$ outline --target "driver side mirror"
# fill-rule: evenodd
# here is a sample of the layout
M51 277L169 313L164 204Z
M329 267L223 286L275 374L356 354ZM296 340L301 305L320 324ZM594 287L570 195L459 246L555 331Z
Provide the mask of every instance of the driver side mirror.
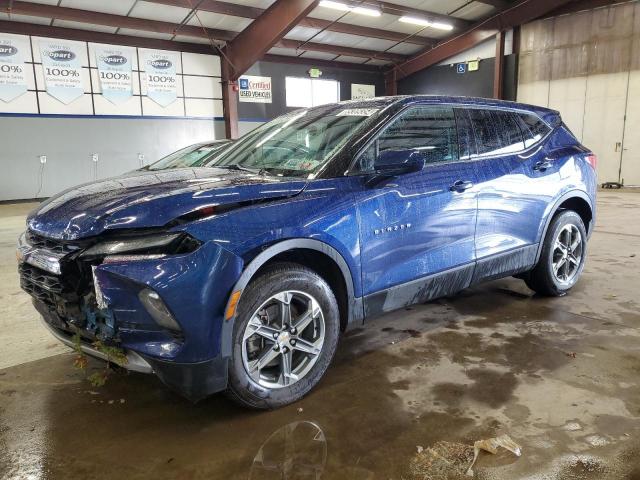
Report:
M421 171L425 165L425 157L419 152L415 150L386 150L378 156L374 163L375 175L394 176Z

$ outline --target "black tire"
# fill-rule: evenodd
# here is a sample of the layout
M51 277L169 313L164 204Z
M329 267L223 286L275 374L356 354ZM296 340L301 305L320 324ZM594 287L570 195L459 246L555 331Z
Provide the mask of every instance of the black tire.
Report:
M587 236L585 227L581 218L576 212L569 210L562 210L552 220L548 228L544 241L541 254L537 265L523 278L528 287L532 290L541 295L548 296L563 296L577 283L583 270L586 258L587 250ZM582 249L580 260L577 270L570 281L564 282L559 281L553 270L554 251L555 242L559 234L567 225L572 225L576 227L581 237Z
M244 406L257 409L274 409L294 402L302 398L320 381L332 360L335 353L340 331L340 317L337 301L331 289L325 280L314 271L295 263L277 263L267 269L251 282L242 294L233 331L233 351L229 365L229 379L227 397ZM249 374L244 366L242 354L244 332L251 317L265 302L278 293L292 290L302 292L311 296L319 303L324 319L324 340L322 348L314 365L304 376L291 385L274 388L268 388L256 382Z

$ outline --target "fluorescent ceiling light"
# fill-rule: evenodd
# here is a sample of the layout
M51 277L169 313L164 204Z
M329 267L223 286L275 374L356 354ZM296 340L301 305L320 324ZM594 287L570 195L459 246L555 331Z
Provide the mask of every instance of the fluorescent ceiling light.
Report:
M453 29L453 25L439 22L434 22L429 26L432 28L436 29L449 31Z
M330 0L323 0L320 2L320 6L334 9L344 11L350 11L351 9L349 6L343 3L338 2Z
M399 20L400 22L418 25L426 27L430 27L436 29L449 31L453 29L452 25L440 22L433 22L426 19L422 18L407 16L402 16Z
M322 0L319 5L323 7L331 8L337 10L370 16L374 16L376 17L381 16L381 12L374 8L363 7L359 6L353 7L343 3L331 0Z
M377 17L381 16L381 12L379 10L371 8L363 7L355 7L350 10L354 13L370 16Z

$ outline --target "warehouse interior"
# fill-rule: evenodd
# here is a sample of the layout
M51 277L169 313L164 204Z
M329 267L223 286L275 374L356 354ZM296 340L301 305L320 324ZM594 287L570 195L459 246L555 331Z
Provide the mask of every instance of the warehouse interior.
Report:
M0 479L179 478L449 479L460 478L640 479L640 267L640 27L640 0L143 0L0 0L0 343ZM86 373L103 368L97 359L78 369L77 353L51 336L20 282L15 251L30 211L60 193L130 173L190 145L242 137L282 115L335 102L417 94L502 100L555 109L578 142L597 155L597 214L581 281L566 295L549 299L533 293L517 278L504 278L474 286L455 294L388 313L342 333L333 362L319 385L297 402L269 411L246 410L217 393L194 403L173 392L153 376L116 368L106 383L95 386ZM519 447L473 450L478 441L506 437ZM73 53L63 76L51 62L50 53Z

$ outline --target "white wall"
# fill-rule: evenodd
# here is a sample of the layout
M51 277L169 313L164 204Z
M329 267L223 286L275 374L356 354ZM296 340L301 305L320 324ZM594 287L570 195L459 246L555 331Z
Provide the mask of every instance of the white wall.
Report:
M457 63L461 63L469 61L486 59L495 57L496 49L496 45L495 36L473 47L447 59L439 63L438 65L449 65ZM513 30L508 30L505 36L505 55L511 55L513 52Z
M39 49L40 38L0 33L0 37L23 37L32 46L31 59L26 65L29 91L8 103L0 101L0 181L0 201L49 196L77 184L120 174L140 167L139 153L144 156L144 163L149 163L173 151L193 143L224 137L222 97L220 79L220 60L218 56L178 52L178 98L165 109L146 96L146 87L137 63L145 49L129 47L135 51L133 69L133 97L123 104L116 106L101 96L94 51L95 44L75 41L81 54L84 95L66 105L46 93ZM38 155L47 155L47 162L43 167L39 162ZM91 158L97 152L99 160L96 165Z

